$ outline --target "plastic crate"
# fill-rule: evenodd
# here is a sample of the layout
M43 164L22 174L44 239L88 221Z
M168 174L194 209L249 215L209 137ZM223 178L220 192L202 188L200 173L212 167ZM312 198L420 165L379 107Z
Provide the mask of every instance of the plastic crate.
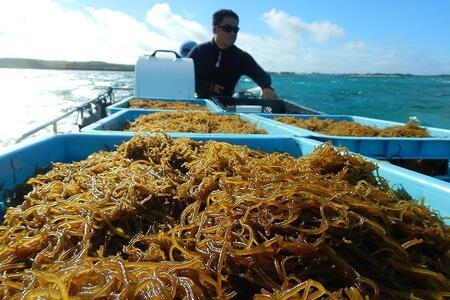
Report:
M450 161L449 161L447 166L447 170L445 174L441 175L438 175L432 176L436 178L447 182L450 183Z
M95 133L80 133L76 134L67 134L35 139L16 145L0 154L0 206L4 209L11 204L8 200L20 184L24 183L27 178L35 175L36 170L48 168L52 162L62 162L67 163L84 159L90 154L101 150L112 151L120 144L130 139L132 136ZM450 216L450 184L430 177L426 176L383 162L377 162L380 168L378 172L388 180L390 186L402 189L416 199L425 198L428 206L439 211L442 216ZM223 141L233 144L246 145L251 148L269 152L285 152L297 157L311 153L320 143L316 141L304 138L291 138L284 136L263 137L259 136L249 137L222 137L210 135L192 137L193 140L201 141L212 140ZM181 136L173 134L174 138Z
M208 99L199 99L177 98L145 98L137 97L131 96L133 97L128 97L116 103L111 105L106 108L108 114L112 114L125 109L129 109L129 101L133 99L140 99L150 101L154 100L172 102L186 102L201 105L207 107L208 111L213 112L223 112L223 110L212 101Z
M287 114L285 113L294 114L321 114L321 112L313 110L283 99L266 100L260 99L244 98L222 97L213 97L214 102L225 111L230 112L257 113L274 113Z
M111 151L115 149L117 145L129 140L133 136L121 134L89 133L73 133L40 138L31 139L11 147L0 153L0 219L3 215L3 210L11 205L9 200L18 187L30 177L34 176L39 169L47 169L51 166L51 162L69 162L82 160L94 152L101 151ZM294 140L286 136L271 136L270 138L259 136L236 136L232 137L209 135L205 135L199 136L189 136L194 140L212 140L223 141L235 144L246 145L252 148L268 152L286 152L299 156L312 152L321 143L313 140L303 139ZM173 138L188 136L180 134L170 134Z
M389 163L423 174L448 182L450 182L450 161L446 159L442 160L407 160L398 159L394 160L389 160Z
M82 132L105 132L108 134L117 134L134 135L135 132L122 131L131 122L136 120L139 116L160 112L168 112L164 110L122 110L83 128ZM283 135L292 135L289 131L280 126L279 126L265 122L259 118L256 118L250 115L244 114L238 114L242 120L247 121L255 125L259 129L265 129L268 134ZM215 133L215 135L225 136L246 135L256 135L254 134L237 134ZM185 133L183 134L197 135L202 136L206 133ZM214 113L218 115L236 115L233 113ZM267 134L255 134L260 135L267 136Z
M287 116L302 119L306 119L314 117L320 119L331 119L337 121L352 121L364 125L369 125L384 128L390 126L403 125L403 123L394 122L363 117L343 115L321 115L269 114L259 114L258 117L263 118L272 124L276 124L283 127L291 132L294 136L305 137L309 137L323 142L327 141L331 141L334 146L342 146L346 147L351 151L367 156L379 159L450 159L450 130L426 127L431 137L427 138L387 137L365 137L343 136L331 136L297 127L273 120L273 118Z

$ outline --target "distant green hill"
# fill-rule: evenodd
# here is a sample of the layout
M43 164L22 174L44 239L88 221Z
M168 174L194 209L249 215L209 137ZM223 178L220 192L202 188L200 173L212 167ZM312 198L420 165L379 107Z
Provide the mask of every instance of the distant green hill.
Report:
M81 62L61 61L53 61L33 59L11 58L0 58L0 68L18 68L41 69L53 69L76 70L93 70L116 71L134 71L134 65L117 64L113 64L104 62L96 61Z

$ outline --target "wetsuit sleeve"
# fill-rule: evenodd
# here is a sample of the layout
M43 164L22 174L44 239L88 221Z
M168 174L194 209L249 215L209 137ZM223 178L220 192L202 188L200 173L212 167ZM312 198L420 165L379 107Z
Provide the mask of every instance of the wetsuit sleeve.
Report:
M188 55L188 57L192 58L194 62L195 80L195 85L196 93L198 98L207 98L210 96L212 83L211 81L202 79L202 71L203 67L200 56L200 52L198 47L194 47L190 52Z
M249 53L244 52L243 55L244 64L243 62L244 69L243 70L243 74L248 76L254 81L262 88L266 88L271 86L272 83L270 75L261 68Z

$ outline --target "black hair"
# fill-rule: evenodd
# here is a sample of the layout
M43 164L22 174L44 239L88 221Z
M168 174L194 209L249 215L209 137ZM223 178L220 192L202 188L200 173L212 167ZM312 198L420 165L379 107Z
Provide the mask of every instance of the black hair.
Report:
M216 25L220 25L224 18L227 17L231 17L236 19L239 24L239 18L237 14L233 11L229 9L222 9L215 12L212 17L212 22L213 26Z

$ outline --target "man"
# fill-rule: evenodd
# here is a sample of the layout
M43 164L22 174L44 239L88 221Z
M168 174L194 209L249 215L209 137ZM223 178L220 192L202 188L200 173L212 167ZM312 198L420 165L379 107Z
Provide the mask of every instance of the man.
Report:
M232 96L235 86L241 76L246 75L252 79L262 88L262 99L274 99L276 96L271 86L271 78L256 62L251 55L245 52L234 45L239 29L239 18L237 14L231 10L222 9L214 13L213 18L213 32L214 36L211 41L198 45L189 52L189 57L193 58L195 67L196 91L198 98L209 98L213 96Z

